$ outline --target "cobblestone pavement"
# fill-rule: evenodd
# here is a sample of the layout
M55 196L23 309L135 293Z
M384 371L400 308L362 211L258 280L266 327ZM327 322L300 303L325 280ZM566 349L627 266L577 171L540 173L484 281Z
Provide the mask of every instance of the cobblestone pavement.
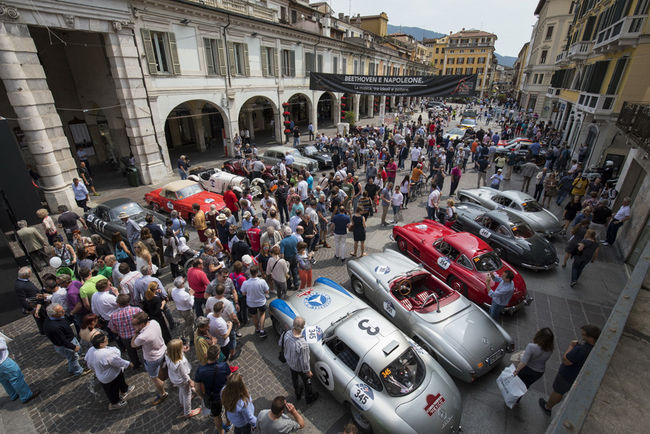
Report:
M588 266L576 288L569 287L570 267L540 273L521 271L534 302L515 315L501 317L501 323L515 340L517 349L522 349L540 327L549 326L555 331L556 349L547 366L547 374L537 382L514 410L506 408L494 381L507 362L472 384L457 383L463 397L462 427L465 433L542 433L550 420L537 407L537 398L548 394L562 355L571 339L577 339L580 326L588 322L602 327L626 279L624 267L611 249L602 251L597 263ZM210 432L215 428L210 417L198 416L190 420L182 420L176 389L168 383L169 399L153 409L149 404L155 395L145 372L126 371L127 383L136 385L136 390L129 398L128 406L110 413L102 390L96 399L86 388L90 378L76 379L69 378L63 361L46 338L39 335L32 318L24 318L1 328L3 333L14 340L10 345L10 353L22 368L28 382L44 393L26 407L9 401L4 391L0 391L0 416L4 422L0 432L17 432L10 427L19 426L22 432L56 433L81 432ZM272 330L264 341L252 335L252 326L243 327L242 352L235 364L239 366L254 401L256 411L269 407L274 396L284 394L294 401L288 369L277 360L277 336ZM306 433L341 432L344 424L351 420L343 406L335 402L323 387L316 383L321 399L307 407L303 401L296 406L306 419ZM333 249L320 249L316 254L317 263L314 267L314 278L326 276L349 288L349 279L345 267L333 259ZM368 253L396 247L389 239L390 228L381 228L378 217L371 217L368 223ZM417 221L425 216L425 198L419 198L402 213L405 222ZM142 201L142 187L106 193L106 197L116 194ZM475 186L476 175L469 170L461 180L461 188ZM557 238L554 242L559 254L563 253L564 241ZM522 182L516 175L509 186L518 189ZM163 283L170 284L169 274L163 276ZM559 215L560 210L555 206L552 211ZM442 194L449 192L446 184ZM351 251L351 237L347 242ZM195 360L191 352L188 359Z

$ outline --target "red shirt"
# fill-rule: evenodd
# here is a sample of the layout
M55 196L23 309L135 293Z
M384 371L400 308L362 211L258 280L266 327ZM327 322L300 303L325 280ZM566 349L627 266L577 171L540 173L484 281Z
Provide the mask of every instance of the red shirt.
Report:
M388 176L386 170L382 169L381 173L380 171L380 175L381 177L383 182L385 182Z
M233 212L235 212L239 210L237 197L233 191L232 190L228 190L224 193L223 198L225 203L228 208Z
M386 170L390 178L395 178L397 170L397 165L395 162L391 162L393 163L389 163L386 167Z
M247 230L247 235L250 245L251 249L256 252L260 252L260 246L261 232L260 228L256 227L251 228Z
M204 298L204 294L207 286L210 282L206 274L201 268L191 267L187 273L187 281L190 288L194 290L194 299L200 299Z

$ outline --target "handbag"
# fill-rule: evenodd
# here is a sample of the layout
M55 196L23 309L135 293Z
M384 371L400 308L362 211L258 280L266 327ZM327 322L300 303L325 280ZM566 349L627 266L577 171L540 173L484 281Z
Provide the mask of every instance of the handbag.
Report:
M279 353L278 358L282 363L286 363L286 359L284 355L285 343L285 336L287 331L286 331L282 334L281 339L282 344L281 345L281 349Z

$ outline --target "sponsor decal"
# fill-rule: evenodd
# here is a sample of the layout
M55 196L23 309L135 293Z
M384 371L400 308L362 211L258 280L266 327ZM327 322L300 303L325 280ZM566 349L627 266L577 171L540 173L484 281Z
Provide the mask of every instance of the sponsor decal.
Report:
M491 236L491 232L488 229L482 228L479 231L479 235L485 238L489 238Z
M396 313L395 307L391 301L384 301L383 303L383 307L386 312L392 317L395 317Z
M323 309L327 307L331 304L331 298L329 295L316 292L304 298L304 305L310 309L317 310Z
M167 208L171 210L175 209L174 208L174 206L172 202L170 201L168 201L167 204Z
M315 362L315 373L319 380L327 390L332 391L335 389L334 380L331 368L325 363L321 361Z
M316 343L322 340L323 336L323 330L318 326L308 326L303 332L305 339L308 344Z
M360 409L364 411L369 410L373 406L374 402L374 392L367 384L361 383L353 386L350 390L350 398L353 403Z
M424 408L425 412L430 416L436 413L445 402L444 397L440 394L432 395L434 394L428 394L426 398L426 405Z
M207 198L203 201L206 203L211 203L215 201L214 198Z
M450 267L451 263L451 261L446 257L439 257L437 261L437 265L444 270L446 270Z
M388 274L391 270L389 266L381 265L376 267L375 267L374 271L378 274Z
M423 231L427 229L427 225L423 224L419 224L414 227L419 230L423 230Z

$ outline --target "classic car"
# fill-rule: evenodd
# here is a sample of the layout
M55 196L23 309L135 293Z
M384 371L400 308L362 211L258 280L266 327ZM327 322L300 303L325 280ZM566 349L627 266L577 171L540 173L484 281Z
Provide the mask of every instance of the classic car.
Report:
M318 162L315 160L304 156L295 148L287 146L275 146L266 149L260 157L264 162L273 166L279 163L282 159L291 154L294 159L294 161L292 165L294 169L300 170L304 169L314 173L318 168Z
M297 148L302 155L309 158L313 159L317 161L319 170L330 168L333 166L331 155L325 152L320 151L313 145L299 145Z
M255 178L251 183L247 178L217 169L209 169L189 176L188 179L199 182L204 189L211 192L221 194L230 189L237 191L241 195L246 188L249 188L253 197L258 197L262 195L266 188L265 181L261 178Z
M243 167L243 165L246 160L243 158L236 158L234 159L226 160L222 165L222 170L243 177L247 177L247 173ZM275 176L273 172L273 166L265 163L265 169L263 173L262 172L262 177L265 181L269 181L275 179Z
M545 236L550 237L560 232L563 227L557 217L549 211L545 209L531 196L523 192L512 190L501 191L488 187L480 187L482 188L460 190L457 194L460 201L476 203L490 209L500 209L518 217L526 223L535 231Z
M509 334L484 311L417 264L394 250L387 249L382 253L373 254L347 262L347 267L353 291L359 296L365 296L368 302L400 329L425 349L453 376L465 382L470 382L487 373L497 365L507 350L513 350L514 343Z
M453 128L449 130L443 135L443 138L447 138L451 141L458 139L462 139L465 135L466 133L466 129L460 128Z
M117 198L102 203L98 205L84 214L84 219L89 229L105 238L110 240L114 232L119 232L124 240L127 240L126 231L126 226L118 217L121 212L125 212L129 217L135 221L142 227L146 225L145 217L147 213L154 215L154 223L159 225L164 230L166 218L161 214L143 209L138 203L126 198Z
M460 115L464 118L469 118L476 119L478 115L476 111L472 110L466 110Z
M458 128L465 130L466 129L470 128L474 129L477 125L477 121L473 118L462 118L458 126Z
M509 304L504 311L508 313L514 313L530 302L524 280L514 268L502 261L487 243L471 234L464 232L456 232L432 220L424 221L393 227L393 236L400 251L423 265L452 288L479 305L485 307L490 307L491 299L487 294L485 282L487 273L495 273L500 277L505 270L511 270L515 276L513 280L515 289ZM496 288L497 283L493 282L492 289Z
M492 247L499 255L503 259L515 265L534 270L548 270L555 267L558 261L555 247L545 238L537 233L526 223L516 215L507 213L501 210L489 210L482 206L468 202L455 203L457 218L452 227L453 230L469 232L482 239Z
M504 148L509 151L511 148L515 148L515 151L519 149L521 144L529 144L527 145L533 144L531 140L525 137L518 137L511 140L502 139L498 142L497 146L497 150Z
M444 370L423 348L365 303L334 281L321 277L315 281L314 285L284 299L276 299L271 302L269 308L275 330L280 334L291 329L294 318L299 315L307 320L304 335L311 353L310 361L313 374L338 402L344 403L349 409L356 423L366 431L372 430L376 433L456 433L459 428L461 409L461 396L452 379Z
M179 180L167 184L161 188L152 191L146 194L144 198L146 203L155 211L159 211L163 210L167 212L174 210L178 211L181 216L189 222L194 214L192 205L197 203L202 211L207 212L210 210L210 205L215 205L218 211L222 209L226 206L221 195L204 190L200 184L191 180Z

